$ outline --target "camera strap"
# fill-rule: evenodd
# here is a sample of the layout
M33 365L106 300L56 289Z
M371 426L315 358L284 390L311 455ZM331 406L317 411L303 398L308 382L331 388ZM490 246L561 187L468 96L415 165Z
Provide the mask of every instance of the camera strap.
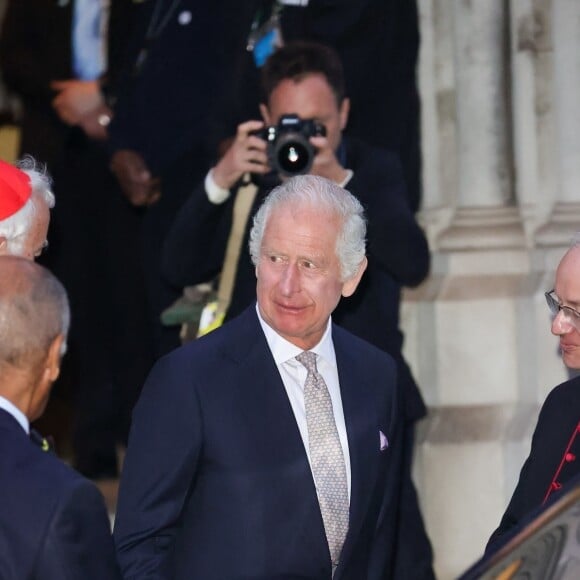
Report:
M206 304L202 312L197 337L202 336L219 327L223 322L231 300L242 246L248 221L258 188L251 180L245 180L238 189L234 203L232 225L227 243L225 256L218 287L216 300Z

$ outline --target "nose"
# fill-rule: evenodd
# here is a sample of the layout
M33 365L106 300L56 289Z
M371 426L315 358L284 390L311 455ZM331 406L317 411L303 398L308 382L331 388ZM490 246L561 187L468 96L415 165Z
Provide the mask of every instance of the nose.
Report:
M284 296L290 296L300 290L300 275L296 264L288 264L284 270L281 278L280 285L281 291Z
M553 319L551 327L551 331L553 335L560 336L569 333L573 328L573 326L568 319L566 315L564 310L560 310Z

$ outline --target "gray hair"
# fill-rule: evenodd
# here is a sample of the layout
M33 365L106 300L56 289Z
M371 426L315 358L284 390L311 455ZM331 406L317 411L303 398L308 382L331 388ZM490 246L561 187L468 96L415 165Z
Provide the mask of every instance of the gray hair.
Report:
M0 366L7 364L18 367L23 367L46 355L51 344L58 335L64 335L62 355L66 348L65 344L70 322L70 310L66 291L58 279L47 269L31 261L15 256L0 256Z
M569 248L570 249L572 249L580 246L580 231L579 231L574 234L570 241Z
M55 200L54 195L51 190L51 180L44 165L37 162L30 156L26 156L15 165L30 178L32 193L30 197L23 207L10 217L0 221L0 236L6 238L8 254L20 255L25 242L25 237L35 220L39 209L39 204L45 203L50 209L54 206Z
M355 276L365 257L366 222L362 205L352 194L334 183L322 177L310 175L303 175L293 177L271 191L257 212L253 220L253 226L250 233L249 250L253 264L258 265L264 232L269 218L274 210L285 205L307 205L313 208L323 210L340 218L342 225L337 237L336 254L340 263L343 282Z

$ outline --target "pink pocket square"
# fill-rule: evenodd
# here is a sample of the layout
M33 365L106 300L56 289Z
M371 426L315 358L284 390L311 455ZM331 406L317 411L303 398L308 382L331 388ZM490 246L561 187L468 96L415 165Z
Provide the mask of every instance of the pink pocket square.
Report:
M383 451L388 448L389 444L387 438L383 432L379 430L380 446L380 451Z

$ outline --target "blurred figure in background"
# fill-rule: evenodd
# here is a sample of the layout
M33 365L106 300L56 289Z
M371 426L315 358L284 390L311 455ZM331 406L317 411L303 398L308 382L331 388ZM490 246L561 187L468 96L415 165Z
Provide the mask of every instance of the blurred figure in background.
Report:
M417 0L359 0L355 2L340 0L259 0L247 38L248 49L238 53L237 77L232 90L226 95L218 131L227 136L234 133L236 125L246 119L258 117L257 105L264 97L260 92L260 69L269 54L279 45L297 40L316 41L333 47L338 53L343 64L347 92L351 102L351 112L346 134L363 140L372 145L389 149L399 155L407 188L406 197L413 212L419 210L421 199L420 106L416 72L420 42Z
M180 344L177 330L162 327L159 320L161 312L175 300L181 289L170 286L161 276L161 248L166 234L178 209L216 157L216 147L209 121L222 91L231 91L231 77L236 55L241 52L254 9L254 1L214 0L210 2L151 0L142 4L142 11L130 47L127 61L130 65L114 110L114 116L109 129L109 146L112 168L129 203L144 210L142 254L146 278L145 290L150 304L150 319L154 325L156 354L161 354Z
M74 397L73 453L75 467L91 478L114 477L118 472L116 444L126 440L130 409L151 362L151 347L145 311L147 307L142 291L143 275L138 255L141 215L121 197L115 178L110 173L104 143L107 125L110 120L124 51L140 6L129 0L106 2L75 0L68 2L48 2L41 0L13 0L8 3L0 41L0 57L5 83L22 101L21 150L46 163L54 179L57 201L49 230L50 250L42 261L58 275L69 291L74 322L70 339L70 356L64 369L60 393Z

